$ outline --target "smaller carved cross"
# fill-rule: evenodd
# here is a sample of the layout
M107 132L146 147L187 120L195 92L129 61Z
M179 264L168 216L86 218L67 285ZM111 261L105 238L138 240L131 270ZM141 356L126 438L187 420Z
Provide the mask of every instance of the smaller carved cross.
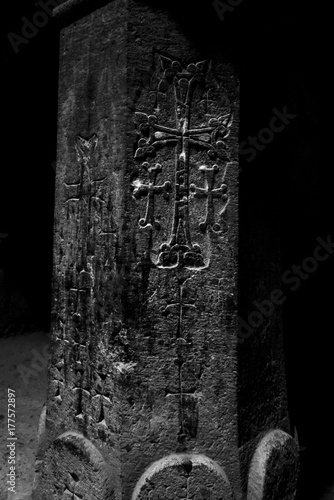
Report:
M213 167L208 167L204 165L199 168L205 175L205 187L203 188L198 187L194 184L191 184L189 188L192 197L199 198L207 198L207 211L205 220L199 224L199 229L204 232L208 226L211 226L213 230L218 231L220 230L220 226L218 223L214 223L214 200L221 198L225 203L228 198L226 194L227 188L227 184L221 184L219 188L214 188L216 174L218 173L219 169L218 165L214 164Z
M106 179L106 175L102 178L93 178L90 165L90 159L98 143L98 138L96 134L93 134L91 138L87 140L79 135L77 137L75 147L77 154L77 159L81 167L80 178L77 182L71 183L64 183L66 190L67 188L68 196L65 202L74 201L79 201L83 200L88 207L93 199L105 205L105 201L100 197L100 184Z
M81 315L78 311L82 302L82 299L90 299L93 287L93 275L91 266L88 262L86 265L86 269L82 269L79 273L77 279L77 287L70 288L70 292L72 292L76 296L75 303L75 310L72 316L77 322L81 322Z
M145 217L140 219L139 222L140 227L144 228L148 226L153 227L156 229L160 229L160 223L155 219L154 212L154 208L155 196L159 194L163 196L165 200L169 200L169 193L172 188L170 181L166 181L161 185L156 185L158 174L162 172L162 167L158 163L154 166L149 166L149 162L144 162L142 165L148 174L148 181L145 185L140 179L136 179L132 184L134 186L133 195L134 198L138 199L142 197L147 197L147 204Z
M98 138L96 134L93 134L89 139L85 139L79 135L77 136L76 141L76 149L78 157L78 161L83 163L86 167L88 164L91 156L96 147L98 142Z
M192 437L196 437L198 422L198 410L197 399L195 395L198 389L198 383L194 383L194 381L187 381L187 369L185 374L184 370L187 365L192 366L193 361L185 362L187 354L178 352L178 356L175 360L175 364L178 366L178 387L168 387L166 393L166 397L177 397L179 400L179 408L180 412L179 416L180 420L180 427L178 435L178 440L181 444L187 436ZM177 343L178 350L183 350L192 346L183 339L177 339L184 342L183 344ZM194 369L196 372L196 365L194 365Z

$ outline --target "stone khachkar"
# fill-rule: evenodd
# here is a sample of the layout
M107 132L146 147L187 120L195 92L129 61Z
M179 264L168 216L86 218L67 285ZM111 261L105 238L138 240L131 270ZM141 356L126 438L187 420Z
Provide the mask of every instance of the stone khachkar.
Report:
M65 499L102 500L210 499L287 500L294 498L298 451L287 424L286 400L282 397L278 411L281 421L270 418L270 427L260 429L245 442L238 433L238 356L237 269L238 85L231 66L197 40L185 35L173 16L148 1L122 0L100 3L69 0L57 8L54 15L61 21L58 131L54 255L54 315L45 422L41 422L33 496L35 500Z

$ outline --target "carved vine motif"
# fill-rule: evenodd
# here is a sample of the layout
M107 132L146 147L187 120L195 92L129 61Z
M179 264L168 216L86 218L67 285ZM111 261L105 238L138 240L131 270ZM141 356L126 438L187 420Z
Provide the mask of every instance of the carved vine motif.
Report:
M224 162L229 159L226 149L226 140L229 135L233 116L229 114L209 119L206 126L192 128L191 119L192 95L199 81L205 78L205 61L190 64L184 69L178 61L174 61L164 56L159 56L164 74L157 88L165 89L173 85L175 101L175 128L160 124L157 114L148 115L142 112L135 112L135 118L140 138L134 156L138 160L145 160L142 166L149 174L147 182L137 179L133 182L133 196L137 199L146 195L147 204L145 217L140 219L139 224L141 228L160 229L160 224L154 217L154 201L156 196L161 195L166 196L173 191L173 220L170 235L167 241L161 244L154 264L161 268L180 268L197 269L207 267L200 246L192 241L189 224L189 201L201 197L207 200L205 220L199 224L199 229L204 233L210 226L213 231L220 231L220 226L215 221L214 200L220 198L227 203L227 185L215 186L215 178L220 168L217 163L212 167L203 165L198 168L205 173L205 185L201 187L190 184L191 156L190 151L192 147L206 152L208 160ZM174 185L170 180L161 185L156 185L157 177L164 169L158 162L153 166L149 166L160 150L167 146L173 146L176 152ZM207 111L210 105L208 90L202 102ZM160 111L157 101L155 110Z

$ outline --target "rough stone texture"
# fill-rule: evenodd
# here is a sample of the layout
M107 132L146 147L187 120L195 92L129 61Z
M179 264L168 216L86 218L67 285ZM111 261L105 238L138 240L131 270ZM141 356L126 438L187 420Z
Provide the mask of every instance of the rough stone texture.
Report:
M280 430L273 430L264 436L259 443L252 459L249 472L247 500L292 500L295 498L299 465L299 454L298 447L294 439L286 433Z
M39 420L37 436L37 448L36 453L35 468L34 481L32 490L34 491L36 489L39 482L41 471L42 471L44 454L45 454L47 445L46 436L46 431L45 427L46 423L46 404L43 406Z
M183 27L165 10L145 1L115 0L73 21L70 7L80 8L80 2L69 2L59 9L67 19L61 31L59 93L58 148L56 183L53 331L46 420L46 440L48 445L34 499L61 498L68 491L83 499L98 498L132 499L139 498L197 498L228 499L245 495L246 487L241 486L237 422L237 267L238 83L231 66L219 54L196 37L186 36ZM94 457L99 453L100 472L108 469L112 484L95 489L94 462L85 451L94 448ZM257 442L249 445L246 435L246 457ZM143 477L152 491L145 492ZM266 408L270 416L277 408Z
M83 436L74 432L66 432L57 438L46 452L45 457L45 461L46 465L43 470L39 483L39 491L43 491L43 498L71 500L86 499L99 500L102 498L107 500L114 498L114 491L113 476L112 472L105 462L99 450L88 440ZM41 498L39 493L35 493L34 498Z

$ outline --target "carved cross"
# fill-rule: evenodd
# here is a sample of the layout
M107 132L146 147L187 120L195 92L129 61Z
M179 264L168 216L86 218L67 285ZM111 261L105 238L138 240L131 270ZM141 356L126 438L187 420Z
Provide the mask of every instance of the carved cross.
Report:
M207 211L205 220L199 224L200 231L205 231L210 224L215 231L219 231L221 226L217 223L214 223L214 200L219 198L223 200L223 201L227 201L227 184L221 184L219 188L214 188L216 175L220 169L216 164L212 167L208 167L204 165L198 168L205 174L205 187L203 188L198 187L194 184L191 184L190 187L191 196L198 198L207 198Z
M139 225L142 227L150 226L160 230L160 223L155 219L154 212L154 203L155 195L159 194L168 200L169 198L169 193L172 188L171 184L168 180L161 185L157 185L156 181L158 174L162 172L162 168L160 164L157 163L154 167L150 167L148 163L146 162L142 165L148 173L148 183L146 184L142 183L142 181L138 179L133 182L134 189L133 196L138 199L144 196L147 197L147 204L145 217L139 220Z
M175 360L178 370L178 387L169 386L166 391L166 397L177 397L179 401L180 412L179 416L180 420L180 427L178 435L179 442L182 442L186 436L195 437L197 432L198 420L198 411L196 393L198 389L198 385L201 375L201 370L199 365L193 360L186 361L187 355L184 350L192 346L183 339L179 339L177 347L178 349L178 356ZM189 380L188 378L189 374L191 375Z
M96 147L98 142L98 138L96 134L94 134L88 139L84 139L83 137L79 135L77 136L76 145L76 149L79 161L82 161L86 168L87 164L88 165L91 155Z
M180 392L170 393L166 396L175 396L179 398L180 404L180 428L178 434L178 441L182 442L186 436L195 437L197 433L198 419L198 409L196 397L191 393L182 392L182 388L180 388Z
M81 265L85 269L81 269L77 276L77 287L73 287L69 289L73 296L73 304L75 309L72 315L73 318L77 324L81 324L83 319L81 315L86 313L86 308L82 307L84 301L89 299L91 297L94 284L93 271L90 262L86 262L83 258ZM77 262L77 267L79 264Z
M171 229L168 239L160 245L157 258L151 259L157 268L172 269L178 279L178 297L161 311L164 315L172 314L177 316L176 351L177 380L166 389L166 397L178 397L180 412L180 427L178 439L181 446L186 437L196 437L198 422L198 406L196 394L200 374L197 369L199 364L188 359L187 348L192 346L184 337L183 328L184 316L187 311L197 309L194 301L187 299L184 276L187 271L204 269L208 264L204 259L200 246L192 242L190 228L189 201L193 198L201 198L206 200L206 216L199 228L204 232L209 226L217 231L221 228L214 224L214 204L217 199L227 200L225 183L216 188L215 183L218 166L202 166L201 170L205 176L205 187L198 187L194 184L190 184L191 168L191 147L206 153L210 161L226 161L230 159L226 150L226 140L229 135L232 122L232 113L209 119L207 110L211 104L207 90L204 101L200 101L200 106L204 105L207 124L195 127L191 124L193 91L199 82L204 80L205 62L191 63L186 67L164 56L160 56L160 61L163 72L162 87L158 84L155 103L155 114L147 114L143 112L135 112L135 118L138 134L138 144L134 156L135 160L144 161L143 166L147 170L149 178L148 183L143 183L140 179L133 182L134 189L133 196L137 199L147 197L145 217L139 219L139 227L159 229L154 213L154 202L157 195L166 195L167 188L171 191L172 184L168 181L161 185L157 185L157 176L161 171L160 163L151 168L149 162L153 162L159 151L167 147L175 149L175 164L173 184L173 209ZM166 90L166 97L170 96L167 92L171 85L174 92L175 126L169 126L159 122L158 90Z
M77 137L75 146L77 154L77 159L81 167L80 178L76 183L65 183L65 187L68 192L68 197L65 202L74 201L79 201L83 200L88 207L93 199L104 204L106 203L99 195L98 185L104 181L107 177L99 178L93 178L90 165L91 157L98 143L98 138L96 134L93 134L91 138L87 140L79 135Z
M190 269L205 267L200 248L195 248L191 240L189 221L189 185L190 163L190 149L192 145L206 150L210 159L219 158L223 160L228 159L224 142L230 133L229 129L232 121L231 115L226 115L210 119L207 126L196 128L191 128L191 104L193 91L199 81L204 78L205 61L190 64L184 69L179 62L160 56L161 65L164 72L163 81L167 84L173 84L175 99L175 114L176 128L170 127L159 124L157 116L139 112L135 113L137 125L140 136L134 158L139 159L155 158L157 150L167 146L174 146L176 150L175 171L175 189L173 219L169 240L160 247L158 259L155 263L158 267L168 268L185 267ZM145 218L140 220L140 226L145 227L153 222L147 222L147 210ZM151 210L153 205L149 198L147 207ZM150 211L150 220L155 218Z

